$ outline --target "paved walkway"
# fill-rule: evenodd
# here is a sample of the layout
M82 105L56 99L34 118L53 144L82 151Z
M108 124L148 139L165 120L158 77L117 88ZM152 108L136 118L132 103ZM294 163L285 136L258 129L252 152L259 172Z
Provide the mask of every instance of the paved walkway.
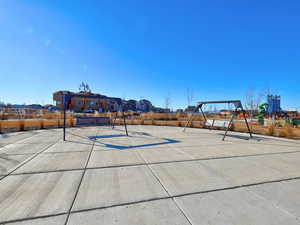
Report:
M55 129L0 135L0 224L31 225L93 225L97 224L110 225L243 225L265 225L300 224L300 142L283 139L257 136L249 141L246 134L232 133L225 141L221 141L223 132L189 128L184 134L179 127L147 126L128 126L130 137L124 135L123 127L110 128L104 127L69 128L66 142L62 142L62 130Z

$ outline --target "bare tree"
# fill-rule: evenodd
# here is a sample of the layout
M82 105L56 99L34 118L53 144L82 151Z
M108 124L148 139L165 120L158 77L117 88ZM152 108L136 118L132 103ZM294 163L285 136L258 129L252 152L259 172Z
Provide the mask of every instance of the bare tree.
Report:
M84 92L91 93L91 89L90 89L88 84L83 82L82 82L79 87L79 91Z
M169 93L165 98L165 109L170 109L171 102L171 98Z
M193 89L187 88L186 91L187 105L187 106L191 106L192 103L194 98L194 94Z
M255 105L254 101L255 103L254 97L255 99L255 91L252 87L251 89L247 90L245 98L245 108L249 111L250 115L250 118L252 118L253 114L253 110L255 109Z
M263 98L265 98L270 92L270 90L268 89L263 89L259 92L255 92L257 91L253 88L252 88L248 90L245 97L245 106L246 110L248 110L250 114L250 118L253 118L253 115L256 110L258 110L258 107L261 103Z
M260 97L266 99L267 99L267 96L272 94L272 92L270 88L269 87L261 89L260 93Z

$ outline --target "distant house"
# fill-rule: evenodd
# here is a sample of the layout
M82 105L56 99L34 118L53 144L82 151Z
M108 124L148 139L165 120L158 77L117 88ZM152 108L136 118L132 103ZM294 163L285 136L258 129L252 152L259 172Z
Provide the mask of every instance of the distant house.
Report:
M182 109L178 109L177 108L176 113L183 113L185 111Z
M140 100L136 102L136 110L142 112L148 112L152 111L154 107L153 106L151 102L149 100L143 99L144 100Z
M288 116L289 117L294 118L298 117L299 113L298 115L298 111L294 110L283 110L282 112Z
M38 104L31 104L27 105L23 104L6 104L8 105L3 105L1 106L7 108L22 109L43 109L44 107L42 105Z
M152 110L154 112L161 113L165 113L170 111L171 110L167 110L163 108L158 107L154 107Z
M188 106L185 110L185 112L195 112L199 112L199 109L197 109L197 111L195 111L196 109L196 106Z
M219 111L219 113L220 116L226 116L224 117L228 116L231 116L233 114L233 110L223 110L225 109Z
M26 108L37 109L43 109L44 107L42 105L38 104L29 104L31 105L26 105L25 109Z
M123 102L124 108L126 111L137 111L137 101L135 100L127 100L129 101L125 101Z

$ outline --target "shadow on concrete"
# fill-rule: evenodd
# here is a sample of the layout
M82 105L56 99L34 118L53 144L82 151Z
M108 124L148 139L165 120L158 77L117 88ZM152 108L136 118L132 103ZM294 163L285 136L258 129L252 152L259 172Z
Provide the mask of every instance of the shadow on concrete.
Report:
M94 140L98 139L99 138L110 138L123 137L127 135L119 134L115 134L117 135L110 135L96 136L90 136L87 138Z
M296 148L299 147L295 145L300 145L300 141L299 143L295 142L291 142L294 140L285 140L284 138L280 138L280 140L273 139L272 137L261 137L253 136L252 138L245 136L229 134L227 134L228 137L237 138L237 139L246 140L255 140L261 143L258 144L264 145L268 145L272 146L277 145L275 146L290 147L294 147ZM276 141L281 141L279 142L294 144L292 145L278 143L274 143L264 142L262 141L267 141L269 140ZM223 136L223 134L222 134L218 134L216 135ZM279 137L274 137L277 138Z
M92 139L96 145L96 143L103 145L102 146L114 149L122 150L129 149L146 147L163 145L168 144L179 143L180 141L172 139L166 138L159 138L163 141L161 142L148 144L134 145L127 146L123 145L119 145L109 144L97 140L97 138L104 137L106 138L111 137L116 137L127 136L125 135L114 135L96 136L86 137L69 132L67 133L78 137L79 137L83 139L91 141ZM68 141L67 139L67 142L82 144L92 145L92 143L85 143L77 141ZM128 137L130 137L129 135ZM91 138L92 137L94 138Z
M5 134L0 134L0 138L9 138L10 136L11 135Z
M237 138L237 139L246 140L254 140L258 141L267 140L267 138L262 137L258 137L252 136L252 138L251 138L248 136L239 135L233 134L227 134L226 137ZM224 134L218 134L216 135L223 136L224 136ZM225 139L226 141L226 138Z
M91 141L97 140L99 137L99 139L101 138L105 139L106 138L110 138L123 137L125 136L126 138L126 135L122 134L107 135L97 136L83 136L76 134L75 134L71 132L67 132L67 134L69 134L73 136L79 137L83 139L85 139ZM74 142L73 140L72 142Z
M116 145L103 143L96 141L96 142L100 143L106 147L121 150L137 148L147 147L154 146L158 146L168 144L179 143L180 141L172 139L164 138L160 138L164 141L161 142L148 144L134 145L128 146L120 145Z
M136 135L149 136L153 136L151 134L144 132L132 132L130 133Z

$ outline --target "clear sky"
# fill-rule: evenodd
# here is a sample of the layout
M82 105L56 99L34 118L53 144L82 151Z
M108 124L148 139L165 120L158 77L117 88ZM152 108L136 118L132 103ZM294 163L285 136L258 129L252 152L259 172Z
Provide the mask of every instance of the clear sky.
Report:
M170 94L173 108L185 107L187 103L185 93L187 88L194 89L194 102L204 100L245 99L246 91L254 87L257 91L268 88L274 93L282 96L282 106L287 109L300 108L300 0L293 0L179 0L0 0L0 101L15 103L52 103L52 92L59 90L77 91L79 84L83 81L89 84L93 92L128 99L148 98L157 106L163 106L165 97Z

